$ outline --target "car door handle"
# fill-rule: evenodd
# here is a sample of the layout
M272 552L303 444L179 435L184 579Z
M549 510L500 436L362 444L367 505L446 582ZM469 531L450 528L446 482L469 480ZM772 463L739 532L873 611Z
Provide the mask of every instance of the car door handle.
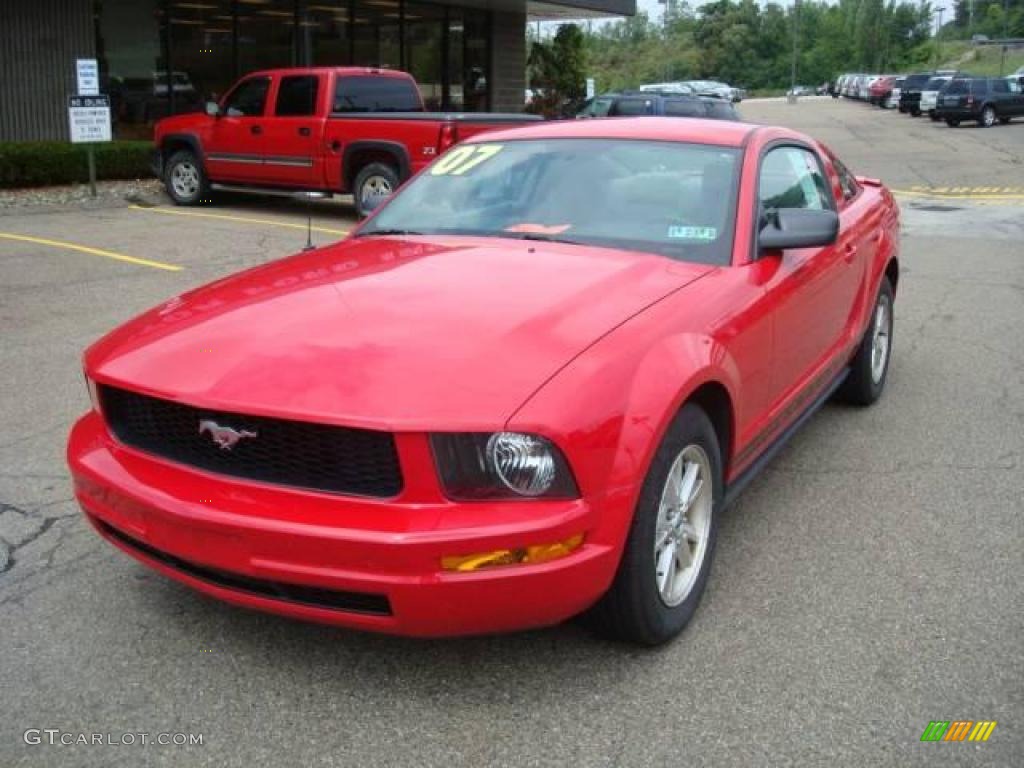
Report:
M252 134L257 135L263 134L262 133L262 127L258 125L253 125L255 126L251 126L250 130Z
M298 134L301 136L307 137L311 135L311 128L304 126L298 128Z
M844 259L847 263L851 263L856 256L858 249L856 245L852 243L848 243L843 246L843 253Z

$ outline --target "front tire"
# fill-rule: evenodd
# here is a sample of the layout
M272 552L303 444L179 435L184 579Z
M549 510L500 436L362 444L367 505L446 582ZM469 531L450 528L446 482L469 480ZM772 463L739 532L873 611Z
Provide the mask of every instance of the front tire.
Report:
M980 127L990 127L994 125L996 121L996 116L994 108L990 105L984 107L978 121Z
M391 166L384 163L374 162L363 167L356 176L353 186L353 194L357 215L361 218L368 216L376 206L371 201L375 198L388 197L396 191L400 183L397 171Z
M171 155L165 168L164 177L165 189L175 204L185 206L195 205L209 200L209 184L202 164L193 152L189 150L181 150Z
M850 371L839 392L841 398L849 403L865 406L874 403L881 395L886 382L891 356L894 325L894 295L892 287L887 277L883 277L872 312L868 327L853 359Z
M723 474L720 448L714 427L705 412L695 404L688 404L676 415L656 453L643 484L621 560L612 586L590 613L591 625L603 636L650 646L661 644L678 635L691 619L703 595L711 566L723 496Z

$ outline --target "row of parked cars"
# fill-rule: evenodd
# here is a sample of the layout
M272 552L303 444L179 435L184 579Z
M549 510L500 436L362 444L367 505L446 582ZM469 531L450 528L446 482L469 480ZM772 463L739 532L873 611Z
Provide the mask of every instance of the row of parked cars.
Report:
M896 108L900 112L916 117L927 114L933 121L944 121L952 128L965 121L973 121L986 128L998 123L1008 124L1014 117L1024 117L1024 66L1011 75L1004 77L980 77L955 70L939 70L900 75L847 73L839 76L833 85L832 95L861 100L886 109Z

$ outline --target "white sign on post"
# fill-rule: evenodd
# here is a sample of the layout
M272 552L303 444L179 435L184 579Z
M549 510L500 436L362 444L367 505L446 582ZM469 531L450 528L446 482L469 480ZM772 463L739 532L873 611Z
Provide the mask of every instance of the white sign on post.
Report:
M71 142L76 143L107 142L112 140L111 122L109 100L106 95L100 96L77 96L69 97L68 105Z
M586 78L585 85L586 83L586 98L589 99L594 98L596 91L596 84L594 78Z
M99 94L99 78L98 63L96 59L76 59L76 66L78 95L83 96L94 96Z

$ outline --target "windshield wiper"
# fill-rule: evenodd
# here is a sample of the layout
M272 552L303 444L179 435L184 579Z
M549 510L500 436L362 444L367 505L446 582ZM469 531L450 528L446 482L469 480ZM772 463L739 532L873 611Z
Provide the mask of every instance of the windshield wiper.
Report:
M421 235L425 233L413 230L392 228L390 229L378 229L359 232L354 236L358 238L372 236L398 236Z
M542 233L524 232L502 232L494 236L505 237L524 240L545 242L549 242L578 245L585 245L580 241Z

